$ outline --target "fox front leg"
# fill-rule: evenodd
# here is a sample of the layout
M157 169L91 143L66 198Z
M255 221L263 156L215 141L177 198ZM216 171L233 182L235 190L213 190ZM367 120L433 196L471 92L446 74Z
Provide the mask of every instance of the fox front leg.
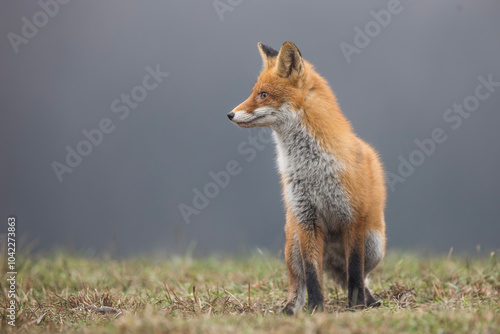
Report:
M295 217L289 211L287 214L287 222L285 228L285 235L286 239L285 250L285 260L288 272L289 284L288 299L286 305L283 310L283 314L291 315L295 314L302 309L305 303L305 292L306 285L302 259L298 237L297 224Z
M314 311L318 312L323 310L323 300L324 302L322 281L323 273L323 269L324 231L323 227L315 222L311 222L309 223L300 223L298 230L298 235L303 265L308 297L308 311L312 312Z

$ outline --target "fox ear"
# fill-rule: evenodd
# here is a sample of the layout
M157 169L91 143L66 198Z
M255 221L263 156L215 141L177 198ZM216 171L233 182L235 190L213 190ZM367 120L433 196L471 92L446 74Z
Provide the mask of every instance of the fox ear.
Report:
M278 73L281 77L293 79L295 80L301 77L304 72L304 68L301 54L297 47L292 43L288 41L282 44L282 46L278 55L278 59L276 65Z
M263 63L263 69L264 69L268 68L269 64L269 59L272 58L276 57L278 55L278 51L277 51L270 47L260 42L258 44L259 51L261 55Z

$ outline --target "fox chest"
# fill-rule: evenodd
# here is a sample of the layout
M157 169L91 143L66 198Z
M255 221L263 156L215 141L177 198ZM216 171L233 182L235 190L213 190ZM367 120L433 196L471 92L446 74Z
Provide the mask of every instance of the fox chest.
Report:
M352 212L348 195L342 183L339 175L345 168L342 163L333 155L325 150L309 135L301 131L290 137L275 135L278 167L282 176L284 195L289 207L300 223L307 223L321 218L326 224L346 224L351 220Z

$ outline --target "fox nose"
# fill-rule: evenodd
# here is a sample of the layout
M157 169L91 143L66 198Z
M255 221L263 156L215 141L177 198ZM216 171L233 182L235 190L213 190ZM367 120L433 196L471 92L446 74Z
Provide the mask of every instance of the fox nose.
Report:
M233 112L229 112L227 115L228 119L231 120L234 118L235 114Z

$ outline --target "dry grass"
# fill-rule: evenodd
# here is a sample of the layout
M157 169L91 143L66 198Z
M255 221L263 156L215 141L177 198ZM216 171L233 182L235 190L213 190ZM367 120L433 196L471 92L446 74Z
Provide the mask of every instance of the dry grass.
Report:
M325 281L326 304L324 313L309 315L304 312L294 317L281 316L280 311L286 299L287 279L283 261L274 256L258 252L242 259L210 257L202 259L179 257L164 260L146 259L111 260L86 258L59 253L41 257L18 259L17 296L18 315L15 328L8 326L4 311L8 305L6 281L1 282L2 297L0 308L2 316L1 331L35 333L58 332L107 333L156 333L177 332L194 333L276 332L280 333L323 332L353 333L372 332L397 333L407 332L468 333L500 333L500 273L497 255L493 253L484 258L469 259L458 257L419 257L409 254L390 254L384 262L371 276L371 289L383 302L380 308L353 312L347 308L346 294L336 288L330 280ZM111 308L97 309L104 306Z

